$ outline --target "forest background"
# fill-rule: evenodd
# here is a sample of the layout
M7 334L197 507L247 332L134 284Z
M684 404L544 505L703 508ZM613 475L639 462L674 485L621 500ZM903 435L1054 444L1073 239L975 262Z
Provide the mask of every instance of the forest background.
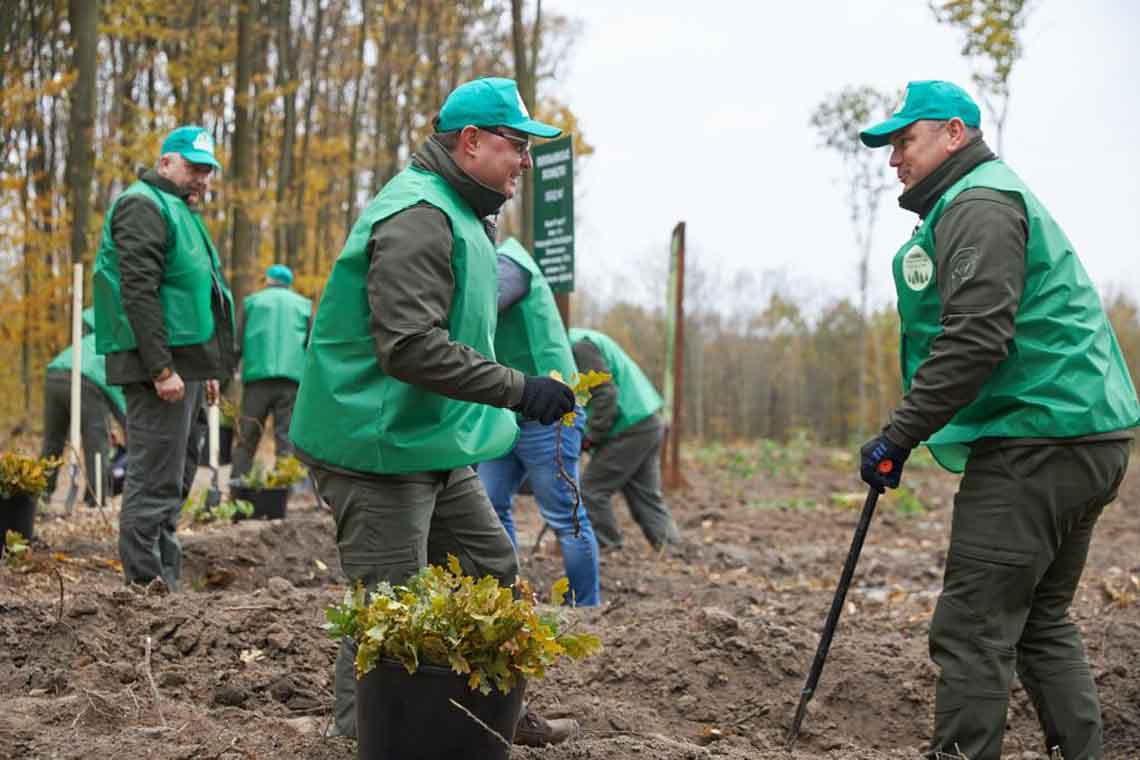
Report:
M71 264L84 263L86 303L90 304L90 272L105 211L115 196L156 159L162 138L177 124L200 123L214 135L224 170L203 210L238 300L258 288L265 266L280 261L294 269L297 289L316 299L353 220L370 197L399 170L430 131L430 120L445 95L459 83L478 76L513 76L536 116L575 134L577 171L588 171L593 150L570 105L543 94L543 83L557 79L575 43L579 22L520 0L194 0L179 3L144 0L9 0L0 6L0 351L10 358L0 366L0 430L36 430L41 423L43 367L69 341ZM686 273L685 432L703 439L768 438L782 440L801 433L828 443L848 444L880 426L901 395L898 367L898 319L892 304L875 308L840 296L812 309L777 291L758 301L756 281L744 275L729 282L691 261ZM663 230L660 263L639 268L658 299L601 299L582 289L571 298L572 322L604 330L622 344L659 385L664 373L666 238ZM1140 314L1131 296L1113 292L1104 302L1136 381L1140 372ZM500 220L503 233L528 237L529 210L519 198Z

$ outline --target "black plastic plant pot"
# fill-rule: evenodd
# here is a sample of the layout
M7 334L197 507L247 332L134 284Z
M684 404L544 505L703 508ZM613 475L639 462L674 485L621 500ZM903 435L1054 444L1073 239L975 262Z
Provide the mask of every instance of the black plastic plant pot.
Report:
M232 486L230 490L231 499L249 501L253 506L253 513L250 518L275 519L284 519L286 515L286 507L290 489L286 487L280 488L255 489L241 486ZM245 519L244 515L235 515L235 520Z
M467 676L453 673L449 668L423 665L411 676L399 662L384 660L356 683L357 760L452 760L458 758L478 758L486 760L508 760L517 722L521 714L526 684L523 680L505 696L495 688L486 696L467 687ZM500 735L495 736L473 719L473 715ZM452 700L463 706L470 714L452 704Z
M4 538L9 529L20 533L26 540L34 537L34 520L38 499L37 495L25 493L18 493L6 499L0 498L0 557L4 551Z
M219 429L219 465L227 465L232 463L232 454L234 434L234 428L222 425Z

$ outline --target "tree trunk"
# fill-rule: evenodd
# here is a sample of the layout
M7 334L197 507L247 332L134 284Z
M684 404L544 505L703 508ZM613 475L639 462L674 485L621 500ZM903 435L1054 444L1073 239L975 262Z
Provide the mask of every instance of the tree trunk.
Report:
M290 194L294 181L294 158L297 120L296 105L296 78L294 66L294 53L290 30L290 18L291 0L278 0L277 35L277 48L279 67L277 78L278 87L282 90L283 106L282 136L276 190L275 227L274 248L276 261L292 261L288 241L288 233L291 211L291 199Z
M512 38L516 79L523 101L530 108L536 108L536 79L535 74L541 19L541 0L537 0L534 23L531 31L530 50L528 55L522 9L524 0L511 0L512 24ZM519 226L521 242L528 251L533 251L534 238L533 223L533 199L531 177L525 172L521 178L519 189L521 196L521 217Z
M356 183L358 175L357 154L361 103L362 97L365 43L368 37L369 11L369 0L363 0L361 7L362 15L357 44L352 103L349 127L349 153L344 225L346 235L351 228L356 216Z
M69 16L74 49L74 67L79 75L71 92L70 154L68 161L68 181L72 212L72 221L70 247L72 264L85 262L87 247L87 237L91 208L91 187L94 171L93 139L95 118L96 56L98 12L98 0L70 0Z
M386 169L387 145L389 126L394 120L394 108L392 102L392 78L393 66L391 61L392 47L394 36L391 32L394 25L382 6L380 23L378 29L379 53L372 78L377 82L377 91L374 128L378 137L374 143L373 170L373 186L376 191L391 178Z
M316 16L313 34L312 55L308 75L309 86L304 108L303 127L303 134L296 192L294 198L294 217L289 227L287 256L290 266L297 267L301 263L305 241L305 233L303 217L306 187L306 175L309 157L313 107L318 94L318 73L322 47L324 12L322 0L316 0Z
M232 168L237 187L236 198L231 199L234 208L231 262L233 274L233 293L240 319L243 297L252 291L252 262L256 253L252 250L253 236L253 224L249 217L248 205L253 193L254 152L250 94L254 51L254 17L249 2L240 5L237 21L237 37L234 138Z

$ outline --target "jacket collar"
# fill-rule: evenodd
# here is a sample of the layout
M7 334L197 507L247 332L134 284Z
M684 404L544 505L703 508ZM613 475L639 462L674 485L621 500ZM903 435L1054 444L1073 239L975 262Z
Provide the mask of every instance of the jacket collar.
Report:
M162 191L185 200L189 193L184 192L175 184L161 175L154 168L149 168L141 171L139 176L141 180L153 186Z
M920 218L925 218L945 192L963 177L982 163L998 158L985 143L982 137L977 137L963 148L949 157L916 185L903 193L898 199L899 206L904 209L918 214Z
M504 194L479 182L464 171L456 164L449 151L432 135L413 155L412 164L418 168L439 175L462 197L480 218L496 215L507 199Z

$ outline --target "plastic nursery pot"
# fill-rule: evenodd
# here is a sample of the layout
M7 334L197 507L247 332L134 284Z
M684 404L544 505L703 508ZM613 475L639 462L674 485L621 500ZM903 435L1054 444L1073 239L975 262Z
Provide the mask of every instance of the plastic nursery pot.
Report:
M37 495L25 493L18 493L6 499L0 498L0 557L4 551L4 537L9 529L18 532L27 540L34 537L34 520L38 499Z
M219 429L219 465L227 465L232 463L232 455L234 432L234 428L222 425Z
M517 722L521 714L526 684L523 680L506 695L493 688L486 696L467 687L467 676L455 674L447 667L421 665L415 674L409 675L403 665L391 660L381 660L374 669L356 682L357 760L452 760L456 758L479 758L485 760L508 760ZM452 699L501 736L497 738L464 711L452 704Z
M275 519L284 519L286 515L286 507L290 489L288 487L278 488L255 489L241 486L232 486L230 490L231 499L249 501L253 506L253 513L250 518ZM245 519L244 515L235 515L235 520Z

